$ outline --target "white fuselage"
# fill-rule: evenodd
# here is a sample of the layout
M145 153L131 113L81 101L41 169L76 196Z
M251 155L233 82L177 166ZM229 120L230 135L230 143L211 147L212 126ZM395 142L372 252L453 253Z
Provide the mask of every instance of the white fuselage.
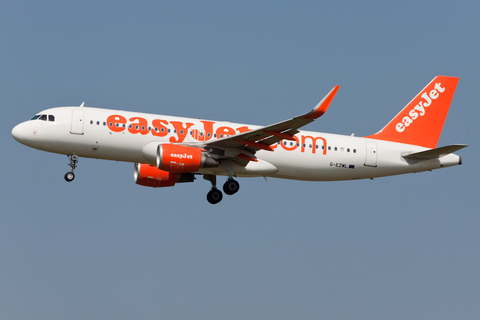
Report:
M46 120L37 119L24 122L18 125L11 131L16 140L28 146L48 152L92 158L139 163L155 164L155 145L169 143L186 144L217 139L258 128L258 126L233 123L113 110L84 107L60 107L41 111L39 115L48 115ZM424 161L414 160L406 160L402 155L427 150L429 148L374 139L307 131L300 131L295 136L296 141L283 140L277 144L273 145L274 151L259 150L256 154L258 162L251 161L246 167L235 165L234 176L265 176L288 179L315 181L349 180L370 178L424 171L460 164L460 157L454 154ZM229 175L223 168L199 169L198 174Z

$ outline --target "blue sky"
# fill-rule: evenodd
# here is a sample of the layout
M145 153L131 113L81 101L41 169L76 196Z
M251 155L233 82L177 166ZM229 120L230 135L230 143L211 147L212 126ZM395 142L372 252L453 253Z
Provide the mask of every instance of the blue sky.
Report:
M361 2L279 1L175 1L3 1L0 13L0 102L5 116L1 117L0 252L0 319L294 319L474 319L480 312L480 241L478 144L478 84L480 45L480 6L475 1L365 1ZM470 145L457 153L465 160L462 166L424 173L353 182L304 182L273 179L239 179L241 191L212 207L204 198L211 185L202 179L170 188L152 190L133 183L133 164L80 158L75 181L67 185L63 178L68 162L65 156L40 152L17 143L11 136L11 128L46 108L84 103L88 106L266 125L309 111L334 85L342 86L325 116L305 127L309 130L361 136L377 132L437 74L461 78L438 145L461 143Z

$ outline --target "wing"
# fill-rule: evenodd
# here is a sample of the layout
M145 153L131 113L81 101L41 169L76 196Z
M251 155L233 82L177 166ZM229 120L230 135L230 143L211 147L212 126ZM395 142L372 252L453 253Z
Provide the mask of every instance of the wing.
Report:
M216 154L218 158L240 158L237 163L245 165L250 161L256 161L254 154L259 150L274 151L270 146L282 140L291 140L295 141L294 135L299 132L298 129L320 117L325 113L338 90L340 86L335 86L310 112L278 123L263 127L250 131L219 139L211 140L204 142L200 142L193 144L189 143L188 145L200 147L206 149L209 153Z

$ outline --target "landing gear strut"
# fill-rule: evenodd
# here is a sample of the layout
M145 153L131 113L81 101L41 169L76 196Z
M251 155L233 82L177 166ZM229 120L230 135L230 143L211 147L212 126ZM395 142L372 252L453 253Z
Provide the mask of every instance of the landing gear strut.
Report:
M70 161L69 165L71 169L70 171L66 173L64 177L67 182L70 182L74 180L75 176L74 171L77 166L78 158L79 158L78 155L69 155L68 157Z

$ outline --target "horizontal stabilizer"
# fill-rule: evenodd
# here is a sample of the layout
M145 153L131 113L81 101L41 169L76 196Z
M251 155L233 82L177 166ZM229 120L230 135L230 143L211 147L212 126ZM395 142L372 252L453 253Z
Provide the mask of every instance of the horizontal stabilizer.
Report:
M414 153L403 155L403 158L407 159L416 160L424 160L435 159L440 158L447 155L459 150L465 147L467 147L467 145L463 145L458 144L454 145L451 145L433 149L425 151Z

